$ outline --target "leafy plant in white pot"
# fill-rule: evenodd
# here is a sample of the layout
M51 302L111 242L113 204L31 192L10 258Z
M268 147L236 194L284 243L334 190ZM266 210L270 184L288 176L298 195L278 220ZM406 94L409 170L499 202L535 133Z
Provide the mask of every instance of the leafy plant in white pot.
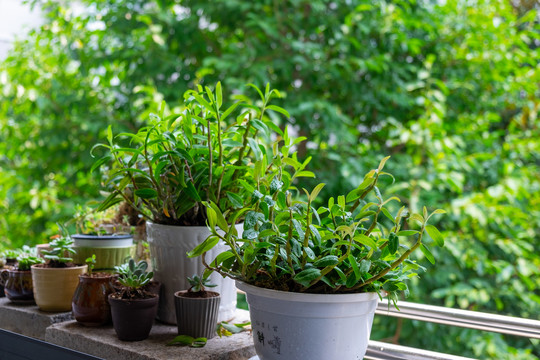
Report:
M262 158L259 136L262 132L269 136L271 131L282 132L264 115L269 110L287 114L285 110L269 104L272 97L278 95L277 91L266 88L264 94L255 87L261 98L258 106L253 106L245 96L241 96L228 108L223 107L222 89L218 82L214 91L201 87L196 91L187 91L184 96L184 106L172 115L164 116L164 104L159 115L155 115L150 125L141 129L136 133L122 133L114 137L110 127L108 133L108 144L99 144L95 147L104 147L108 152L94 164L94 168L105 168L107 175L104 185L111 193L97 210L101 210L125 200L147 219L147 234L155 280L163 283L158 318L167 323L176 323L173 292L190 287L185 277L204 272L204 267L199 259L188 259L185 253L203 242L210 234L207 224L208 218L202 202L211 200L227 218L234 208L242 206L242 198L255 184L253 174L255 160ZM236 289L233 281L214 274L210 280L219 286L215 289L221 294L220 321L233 317L236 305ZM207 255L214 256L227 249L222 242Z
M429 260L433 260L424 237L426 231L437 245L443 245L443 240L438 230L426 222L435 214L445 213L441 209L429 214L424 206L422 214L409 214L404 207L394 206L400 200L396 197L384 198L379 185L379 177L390 174L382 172L386 157L378 167L366 174L362 183L348 194L330 198L327 204L316 209L312 204L325 184L319 184L310 193L304 189L306 200L292 200L293 189L288 188L287 174L282 167L281 151L274 148L273 159L263 158L259 167L273 169L265 176L256 176L257 185L253 195L244 198L244 206L231 216L232 221L221 227L222 233L212 230L212 236L192 251L189 256L201 256L208 269L236 280L238 287L247 293L256 352L261 360L284 359L361 359L365 354L377 302L385 296L394 301L400 292L409 292L405 280L415 276L422 267L408 257L417 249L421 249ZM206 262L205 255L213 246L217 239L224 241L230 248L211 261ZM207 203L209 225L223 223L223 216L214 204ZM243 233L238 233L233 225L237 216L245 216Z

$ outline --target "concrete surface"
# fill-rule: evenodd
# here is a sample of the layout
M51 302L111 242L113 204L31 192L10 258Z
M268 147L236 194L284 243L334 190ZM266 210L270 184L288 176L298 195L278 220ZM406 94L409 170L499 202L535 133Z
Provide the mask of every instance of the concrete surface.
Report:
M175 346L167 346L165 345L177 336L177 327L156 322L153 327L148 339L137 342L125 342L118 339L112 326L91 328L82 326L75 321L70 321L62 323L55 324L47 329L45 341L109 360L158 360L162 359L203 360L246 360L256 355L250 332L245 332L222 338L216 337L208 341L204 348L194 348ZM244 310L238 310L235 319L230 323L240 323L249 320L249 313Z
M0 298L0 327L4 329L24 335L43 340L45 339L46 328L54 324L74 319L71 312L54 313L44 312L38 309L37 305L16 305L12 303L5 297Z

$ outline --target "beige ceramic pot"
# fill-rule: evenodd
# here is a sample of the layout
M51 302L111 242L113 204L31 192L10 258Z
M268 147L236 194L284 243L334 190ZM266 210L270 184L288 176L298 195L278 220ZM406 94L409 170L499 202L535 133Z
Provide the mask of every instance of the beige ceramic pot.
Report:
M53 312L71 311L72 299L79 282L79 276L87 272L88 265L65 268L46 268L41 264L31 266L35 302L41 310Z

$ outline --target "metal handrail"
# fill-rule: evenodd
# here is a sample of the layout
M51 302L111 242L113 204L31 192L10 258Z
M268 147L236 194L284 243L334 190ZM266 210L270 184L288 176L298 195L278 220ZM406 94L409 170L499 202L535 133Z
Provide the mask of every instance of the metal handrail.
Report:
M370 340L368 344L368 348L363 360L473 360L475 359L441 353L398 345L375 341Z
M524 337L531 338L540 339L540 321L480 312L449 308L437 306L406 302L397 302L398 310L391 304L384 300L378 303L376 314L442 324L447 325L474 329Z

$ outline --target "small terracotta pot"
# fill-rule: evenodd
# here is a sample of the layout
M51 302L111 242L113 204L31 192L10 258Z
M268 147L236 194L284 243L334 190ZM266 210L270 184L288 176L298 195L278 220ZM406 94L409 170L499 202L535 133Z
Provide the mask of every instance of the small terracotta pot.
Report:
M14 270L9 270L3 269L0 275L0 285L4 286L4 292L7 298L14 303L23 304L34 304L34 299L31 270L24 271Z
M75 320L81 324L87 326L98 326L108 324L111 320L111 313L110 306L108 302L108 295L114 291L112 284L113 274L97 273L93 276L85 275L79 275L79 283L72 298L72 309Z
M113 297L114 293L109 295L108 299L111 309L113 325L119 339L125 341L141 341L148 337L156 316L159 302L159 296L155 294L152 298L131 300L117 299Z
M41 310L46 311L54 312L71 311L72 299L79 282L78 276L87 272L87 265L63 268L49 268L43 267L43 263L31 266L32 277L34 289L34 296L36 303Z
M206 291L210 296L205 298L191 297L186 297L187 290L179 291L174 294L177 321L178 335L188 335L196 338L203 337L210 339L216 335L216 328L218 320L219 307L220 303L220 294L216 292Z

